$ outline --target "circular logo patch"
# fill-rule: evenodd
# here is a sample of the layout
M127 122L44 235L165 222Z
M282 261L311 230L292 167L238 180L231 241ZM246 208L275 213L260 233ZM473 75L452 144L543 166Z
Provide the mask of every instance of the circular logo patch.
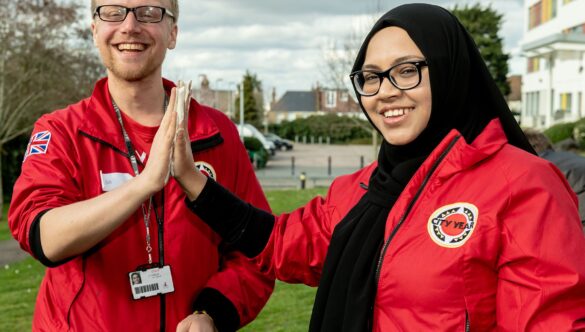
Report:
M469 203L460 202L441 207L433 212L428 222L428 231L432 240L439 245L448 248L454 248L462 246L469 238L475 229L478 216L478 210L476 206Z
M196 169L198 170L205 175L217 181L216 174L216 173L214 169L210 164L202 161L196 161L195 164Z

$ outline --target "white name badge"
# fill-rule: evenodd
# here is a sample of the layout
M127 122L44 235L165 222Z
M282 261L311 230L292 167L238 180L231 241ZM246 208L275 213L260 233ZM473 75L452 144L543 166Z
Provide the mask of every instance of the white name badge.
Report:
M136 300L168 293L174 292L174 288L170 266L166 265L161 268L157 267L144 270L139 270L128 273L133 299Z
M100 169L100 175L103 192L108 192L113 190L120 186L129 180L132 179L132 175L127 173L103 173Z

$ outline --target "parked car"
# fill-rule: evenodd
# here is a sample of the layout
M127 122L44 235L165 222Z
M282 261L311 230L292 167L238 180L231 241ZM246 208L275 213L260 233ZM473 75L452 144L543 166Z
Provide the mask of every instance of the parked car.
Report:
M244 137L254 137L259 140L262 144L265 150L271 155L275 155L276 147L274 143L270 141L257 129L253 125L249 124L244 124L243 127L237 124L238 132Z
M265 136L269 141L273 142L276 148L276 149L285 150L292 150L294 146L292 141L285 139L284 139L273 133L267 133L269 134L265 134Z

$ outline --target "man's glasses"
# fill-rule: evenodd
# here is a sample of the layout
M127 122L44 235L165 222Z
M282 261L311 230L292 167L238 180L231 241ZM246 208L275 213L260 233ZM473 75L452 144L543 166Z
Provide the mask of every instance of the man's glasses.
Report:
M102 21L111 22L121 22L125 20L129 12L133 12L137 21L144 23L156 23L161 22L166 14L174 20L175 18L174 14L170 11L162 7L152 6L140 6L132 8L116 5L105 5L97 7L94 13L94 17L97 15Z
M392 85L401 90L407 90L412 89L419 85L421 81L421 67L428 66L427 62L423 60L418 61L410 61L397 64L382 72L370 70L362 70L351 73L350 78L357 92L363 96L372 96L377 94L384 78L388 78Z

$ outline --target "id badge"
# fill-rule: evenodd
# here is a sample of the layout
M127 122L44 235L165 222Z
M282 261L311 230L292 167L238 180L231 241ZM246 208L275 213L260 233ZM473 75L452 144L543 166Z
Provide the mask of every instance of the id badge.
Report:
M128 274L131 289L133 297L133 299L137 300L142 298L146 298L163 294L174 292L174 288L170 266L166 265L162 267L155 267L142 270L133 271Z

